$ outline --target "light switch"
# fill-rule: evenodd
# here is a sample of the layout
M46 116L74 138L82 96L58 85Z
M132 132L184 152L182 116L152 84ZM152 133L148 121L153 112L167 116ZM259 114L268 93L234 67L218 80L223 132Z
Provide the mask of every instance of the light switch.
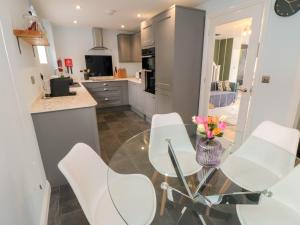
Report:
M262 81L260 82L265 83L270 83L270 76L268 75L263 75L262 77Z

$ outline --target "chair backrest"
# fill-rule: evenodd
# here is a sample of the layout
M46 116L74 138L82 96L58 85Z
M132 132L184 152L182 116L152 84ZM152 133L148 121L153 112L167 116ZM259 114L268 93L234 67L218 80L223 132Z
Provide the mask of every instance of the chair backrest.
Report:
M149 149L149 153L150 157L153 154L168 153L168 144L166 141L167 138L170 139L174 147L175 152L182 151L195 151L192 145L188 134L185 126L179 114L177 113L170 113L168 114L157 114L153 116L151 126L150 140Z
M174 112L175 113L163 114L157 114L153 115L151 125L151 129L154 128L166 126L170 125L174 125L179 124L179 125L184 124L182 119L180 115L179 114Z
M71 150L59 163L58 166L60 170L64 175L68 181L72 188L87 218L90 224L92 224L93 213L102 194L106 188L107 177L107 173L108 167L92 148L87 145L82 143L77 143Z
M288 206L299 213L300 213L300 196L299 192L300 188L300 165L298 165L285 177L277 183L270 188L270 190L272 193L272 198L273 198L282 203Z
M296 156L297 148L299 140L299 131L290 128L284 127L269 121L265 121L256 128L251 135L240 147L240 148L233 154L237 156L242 157L255 163L275 173L279 178L285 175L293 169Z
M255 129L251 135L265 140L284 149L293 154L296 155L297 151L298 144L300 136L299 131L296 129L285 127L270 121L264 121Z

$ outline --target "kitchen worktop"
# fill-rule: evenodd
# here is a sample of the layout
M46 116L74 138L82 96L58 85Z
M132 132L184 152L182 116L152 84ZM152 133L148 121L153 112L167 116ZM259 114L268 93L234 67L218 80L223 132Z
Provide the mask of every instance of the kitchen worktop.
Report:
M136 83L140 83L139 84L142 82L141 79L138 79L134 77L120 78L116 78L112 77L108 78L98 77L92 77L88 80L84 80L80 82L103 82L108 81L106 82L111 81L128 81Z
M87 90L82 83L87 82L98 82L121 81L127 81L137 83L141 83L141 80L137 79L134 77L130 77L126 78L93 78L90 80L84 80L77 82L81 85L78 87L70 87L70 91L75 91L77 95L71 96L54 97L48 98L44 98L40 97L36 99L33 103L31 107L31 114L39 113L43 113L55 111L75 109L82 108L92 107L96 107L97 103Z

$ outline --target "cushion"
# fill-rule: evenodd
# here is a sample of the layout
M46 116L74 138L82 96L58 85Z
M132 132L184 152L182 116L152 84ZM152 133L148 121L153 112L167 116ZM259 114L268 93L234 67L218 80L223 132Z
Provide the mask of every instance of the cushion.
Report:
M224 91L223 82L224 81L219 81L218 83L217 81L218 90L220 91Z
M232 89L231 89L229 80L223 82L224 86L224 91L232 91Z

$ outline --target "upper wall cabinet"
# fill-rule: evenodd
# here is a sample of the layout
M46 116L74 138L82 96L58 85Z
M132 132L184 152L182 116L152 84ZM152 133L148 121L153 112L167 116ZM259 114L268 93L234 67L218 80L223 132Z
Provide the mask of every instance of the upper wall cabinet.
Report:
M145 48L154 46L154 30L152 20L146 20L148 21L143 21L141 24L141 42L142 48Z
M132 62L141 62L141 40L140 33L135 33L137 34L118 34L118 48L119 58L119 62L125 62L123 63Z

